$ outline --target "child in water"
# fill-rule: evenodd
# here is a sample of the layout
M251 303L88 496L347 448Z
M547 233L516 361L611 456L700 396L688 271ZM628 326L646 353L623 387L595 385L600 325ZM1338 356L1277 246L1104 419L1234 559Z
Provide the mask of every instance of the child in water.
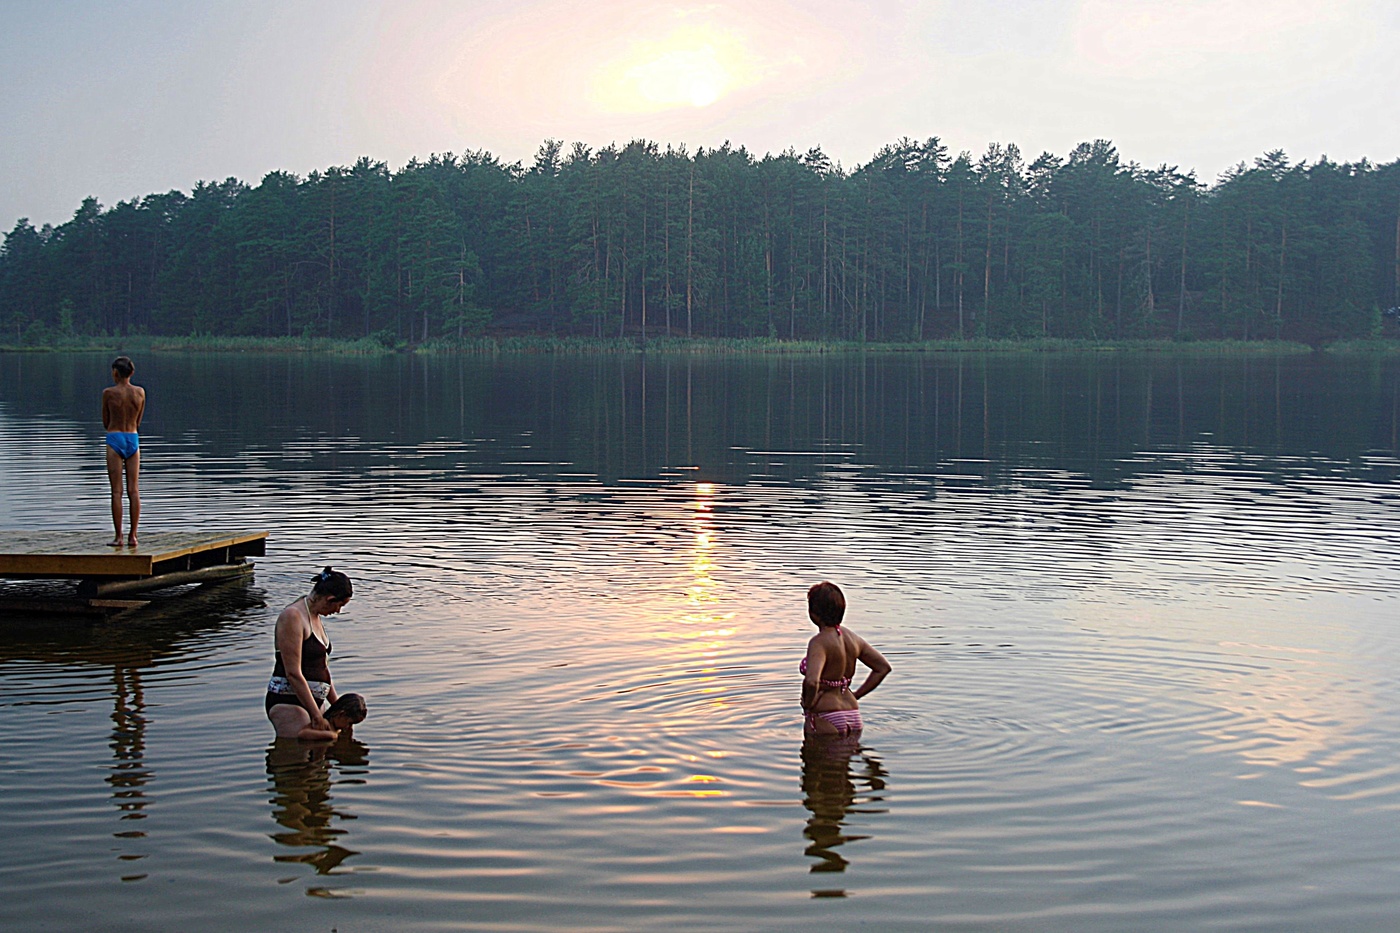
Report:
M324 716L331 727L339 732L346 733L351 732L354 725L364 721L367 715L367 705L363 697L356 693L348 693L341 696L326 709Z
M325 710L323 716L332 731L321 730L309 725L302 729L296 738L308 741L335 739L341 734L350 735L354 725L363 721L367 715L367 704L361 695L354 693L348 693L341 696Z

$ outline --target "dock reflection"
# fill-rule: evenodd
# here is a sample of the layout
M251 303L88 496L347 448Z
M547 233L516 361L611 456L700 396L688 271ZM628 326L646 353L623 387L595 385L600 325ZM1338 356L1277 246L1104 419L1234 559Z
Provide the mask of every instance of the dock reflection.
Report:
M870 837L850 833L846 826L851 814L871 814L887 812L881 805L888 774L881 761L868 749L861 746L860 735L852 736L806 737L801 748L803 804L811 812L803 833L808 842L804 854L817 860L808 868L812 874L843 873L851 862L840 850L846 844ZM845 897L847 892L841 888L813 889L813 897Z
M332 744L314 745L292 739L275 739L267 751L267 768L272 790L272 817L283 829L269 835L279 845L308 851L273 855L274 862L306 864L321 876L344 874L339 868L345 860L360 853L339 844L349 830L337 824L358 818L343 806L336 807L333 789L336 784L363 783L368 766L369 747L350 736L343 735ZM309 894L325 893L325 888L311 888Z

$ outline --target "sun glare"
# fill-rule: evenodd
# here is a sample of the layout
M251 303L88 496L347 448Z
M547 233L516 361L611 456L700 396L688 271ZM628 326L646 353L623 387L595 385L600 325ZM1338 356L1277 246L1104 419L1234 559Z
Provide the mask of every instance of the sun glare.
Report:
M591 96L595 104L606 111L630 113L656 112L686 107L702 108L714 104L733 91L754 82L755 74L745 42L733 33L707 25L695 25L677 29L660 39L639 39L630 43L622 54L602 66L592 83Z
M712 47L707 47L692 49L678 49L664 53L652 60L629 69L625 76L632 85L632 90L641 98L660 107L669 107L684 104L701 107L714 103L726 89L727 80L723 67L718 60Z
M762 114L846 82L861 71L860 27L793 0L703 0L697 3L657 3L653 0L613 0L595 5L566 0L533 0L529 3L457 4L453 6L491 8L456 47L451 37L420 34L382 68L383 87L401 87L397 71L423 71L436 92L431 99L399 101L400 94L381 93L383 107L406 108L422 121L449 120L458 136L485 141L487 129L591 141L645 138L680 142L696 132L708 138L744 122L763 121ZM420 53L439 52L451 65L436 73ZM406 32L418 25L416 17L405 17L402 27ZM427 0L408 0L409 8Z

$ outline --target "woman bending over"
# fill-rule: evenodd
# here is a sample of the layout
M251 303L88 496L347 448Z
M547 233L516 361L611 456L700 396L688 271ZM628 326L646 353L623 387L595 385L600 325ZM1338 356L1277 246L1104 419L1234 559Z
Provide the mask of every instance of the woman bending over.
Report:
M276 622L274 668L266 691L265 710L279 737L310 739L335 739L337 731L322 712L326 704L335 704L338 697L328 666L332 646L324 627L324 618L340 612L352 597L352 584L346 575L327 567L314 578L312 591L283 609Z

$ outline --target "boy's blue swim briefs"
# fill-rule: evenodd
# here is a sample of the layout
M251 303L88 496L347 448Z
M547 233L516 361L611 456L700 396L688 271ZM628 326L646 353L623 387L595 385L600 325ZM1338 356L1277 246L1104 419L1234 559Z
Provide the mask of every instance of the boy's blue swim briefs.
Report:
M107 432L106 437L106 444L124 460L128 459L139 450L139 435L134 432Z

